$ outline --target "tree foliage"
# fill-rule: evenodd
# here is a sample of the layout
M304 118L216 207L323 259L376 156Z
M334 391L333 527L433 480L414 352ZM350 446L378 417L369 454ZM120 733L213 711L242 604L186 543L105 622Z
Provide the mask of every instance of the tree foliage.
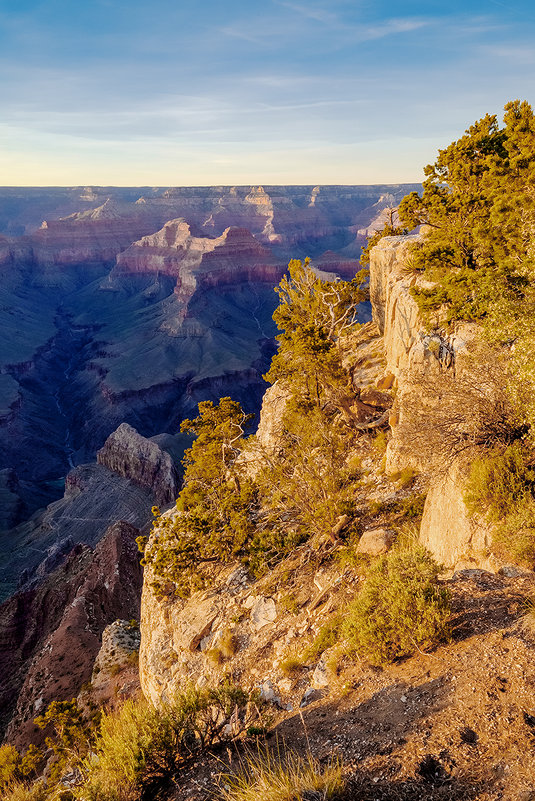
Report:
M357 326L357 308L367 295L363 285L367 275L362 271L351 281L322 281L309 266L309 262L291 261L288 274L277 289L281 301L273 316L279 328L279 349L265 378L271 382L280 381L287 394L286 410L283 416L280 446L274 456L266 455L264 467L258 478L267 515L272 527L291 527L298 540L313 535L330 535L340 517L353 509L355 475L346 461L359 417L359 404L349 371L344 364L344 340Z
M292 260L289 264L289 275L283 278L276 290L279 296L279 305L273 316L280 332L277 337L279 348L265 377L271 383L280 380L291 386L293 396L305 408L313 406L320 410L330 403L341 410L346 409L351 395L350 378L342 363L341 338L357 324L357 307L366 297L364 286L366 275L364 271L359 272L352 281L322 281L310 267L308 258L304 264L298 260Z
M157 592L163 593L172 588L184 597L204 585L212 563L239 559L260 574L301 541L317 533L329 533L352 502L352 474L346 463L347 451L358 415L358 403L349 372L343 364L342 340L357 327L357 305L366 297L363 272L352 281L322 281L306 263L291 261L287 275L276 289L281 301L273 316L279 328L279 350L265 379L283 383L288 399L278 454L263 453L260 470L253 480L247 466L247 455L242 459L245 429L251 418L228 396L215 405L209 401L200 403L198 417L182 422L181 430L197 435L193 445L185 454L184 483L175 512L161 516L155 508L156 520L150 543L140 538L145 563L152 565Z
M215 406L210 400L199 403L199 415L193 420L185 419L180 429L197 435L192 447L186 451L183 463L185 467L184 484L177 500L177 514L162 517L155 507L155 535L148 548L142 539L139 544L144 550L144 562L152 565L157 576L157 589L162 592L170 581L183 596L203 586L205 578L204 568L210 563L243 556L254 532L253 515L257 505L257 491L253 481L241 475L236 463L242 447L245 428L253 417L244 413L239 403L226 396Z
M508 303L523 303L533 269L533 235L535 220L535 120L530 104L516 100L507 104L502 128L495 115L487 115L472 125L460 139L439 152L436 162L426 167L422 195L414 192L405 197L399 208L400 220L410 229L422 224L428 227L423 241L414 252L412 265L437 284L431 288L414 289L414 293L423 313L440 310L445 320L479 320L490 315L498 298Z

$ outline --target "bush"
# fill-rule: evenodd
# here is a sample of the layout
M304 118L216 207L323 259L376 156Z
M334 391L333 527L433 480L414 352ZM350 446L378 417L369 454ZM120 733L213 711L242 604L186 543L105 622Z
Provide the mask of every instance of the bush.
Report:
M204 689L190 688L176 696L173 702L158 710L150 706L144 699L127 701L117 713L110 713L103 716L95 749L96 755L86 760L87 781L79 791L78 798L87 801L137 801L142 798L154 798L170 784L184 765L189 764L206 748L227 737L225 728L234 715L235 730L231 733L239 734L239 722L235 721L235 712L245 707L249 697L237 687L226 685L216 689Z
M448 636L449 598L447 591L439 586L437 578L440 568L421 545L407 550L394 550L374 563L370 569L365 585L355 600L349 605L343 618L341 632L345 640L345 652L368 659L372 664L380 665L410 654L419 649L429 649Z
M505 448L497 448L473 460L464 500L470 512L475 513L484 510L489 521L494 522L498 521L523 504L531 497L535 486L535 470L530 464L531 454L521 443L515 442Z
M24 755L21 755L16 748L8 744L0 746L0 791L10 787L18 786L22 787L22 781L36 775L38 766L42 761L43 755L34 745L30 745Z
M339 797L344 790L343 765L338 761L334 761L322 768L319 763L309 752L304 758L292 752L283 756L264 749L256 755L248 757L242 773L223 776L220 783L221 791L220 797L225 801L295 801L307 798L327 801Z
M3 801L46 801L51 798L50 794L46 786L43 782L39 781L32 784L21 782L17 782L10 787L2 797Z

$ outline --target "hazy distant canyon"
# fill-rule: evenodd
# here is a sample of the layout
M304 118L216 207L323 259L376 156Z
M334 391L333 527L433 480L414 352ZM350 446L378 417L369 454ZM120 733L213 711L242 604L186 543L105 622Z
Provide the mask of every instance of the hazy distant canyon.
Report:
M359 253L368 231L383 224L384 209L397 204L413 185L388 186L139 188L0 189L0 457L0 549L5 556L1 579L5 592L13 589L23 568L37 564L69 533L65 547L79 540L94 545L109 521L105 510L92 508L95 519L93 537L79 521L90 513L73 507L91 484L95 497L102 494L102 484L115 487L107 506L125 499L126 464L141 464L147 447L159 465L146 438L156 438L158 448L177 461L184 442L175 436L181 420L196 410L197 401L231 395L251 411L257 411L266 385L262 379L274 350L274 290L290 259L310 256L318 269L351 278L357 270ZM141 495L131 503L139 511L121 515L136 526L145 523L155 494L139 480ZM136 429L123 428L115 451L108 443L105 457L95 466L96 453L123 422ZM36 511L52 503L47 512Z

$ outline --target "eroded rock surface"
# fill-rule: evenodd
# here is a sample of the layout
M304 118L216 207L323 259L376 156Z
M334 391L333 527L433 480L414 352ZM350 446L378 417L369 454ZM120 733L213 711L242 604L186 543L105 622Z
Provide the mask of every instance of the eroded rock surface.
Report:
M130 479L136 484L150 491L154 496L158 505L165 505L174 501L178 495L179 477L178 470L173 461L170 454L160 448L157 443L139 435L137 431L127 423L123 423L108 438L103 446L97 453L97 463L103 465L118 475Z
M117 618L138 618L142 575L135 538L140 532L128 523L119 522L111 526L95 550L85 545L76 545L63 564L52 573L36 588L17 593L0 606L0 673L2 680L0 691L1 724L10 742L24 746L42 736L34 727L33 718L44 711L51 701L69 699L77 694L82 684L90 679L94 662L101 645L102 631Z

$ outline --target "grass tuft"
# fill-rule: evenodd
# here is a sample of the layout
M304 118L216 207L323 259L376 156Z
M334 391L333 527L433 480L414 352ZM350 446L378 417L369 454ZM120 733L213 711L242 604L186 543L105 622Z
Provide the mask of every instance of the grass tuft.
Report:
M294 753L288 753L283 756L266 749L253 756L248 756L242 773L222 776L220 784L221 801L297 801L301 799L314 799L314 801L332 801L341 796L344 789L343 764L336 759L323 768L311 754L302 757Z

